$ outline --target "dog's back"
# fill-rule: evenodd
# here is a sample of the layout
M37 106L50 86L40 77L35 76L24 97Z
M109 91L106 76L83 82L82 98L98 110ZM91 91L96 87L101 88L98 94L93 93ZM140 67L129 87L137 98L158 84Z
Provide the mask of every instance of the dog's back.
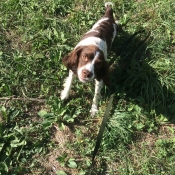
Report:
M81 40L83 40L91 36L97 37L105 41L106 41L108 50L109 51L111 47L113 41L116 35L116 24L113 15L113 10L111 6L111 3L107 2L109 3L105 3L105 6L106 10L104 16L98 20L88 32L84 34L84 35Z

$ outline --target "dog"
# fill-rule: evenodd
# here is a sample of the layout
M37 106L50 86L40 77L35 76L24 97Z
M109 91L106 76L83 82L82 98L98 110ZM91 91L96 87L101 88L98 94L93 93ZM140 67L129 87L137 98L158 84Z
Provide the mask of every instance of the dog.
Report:
M79 80L84 83L95 79L95 91L92 106L90 112L93 117L98 111L98 104L101 96L100 92L103 86L104 85L109 86L109 68L107 60L107 54L111 47L113 41L116 35L117 29L117 25L115 22L113 15L112 2L108 2L104 4L106 9L104 16L97 21L89 31L85 33L81 39L72 51L68 55L63 58L63 63L69 70L69 75L66 79L64 85L64 89L61 93L61 100L65 100L69 98L69 95L73 80L76 74Z

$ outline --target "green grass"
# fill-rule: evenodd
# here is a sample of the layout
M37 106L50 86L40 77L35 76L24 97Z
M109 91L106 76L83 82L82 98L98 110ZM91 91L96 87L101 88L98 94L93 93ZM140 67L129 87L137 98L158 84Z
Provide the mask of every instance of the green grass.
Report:
M104 2L91 0L87 1L54 0L42 1L30 0L2 0L0 8L0 174L60 174L108 174L112 175L119 174L125 175L140 174L175 174L175 138L175 116L175 65L174 61L175 53L175 4L173 0L151 0L144 1L140 0L136 1L114 0L114 14L120 24L118 33L108 57L112 68L110 76L111 82L111 89L103 88L99 114L93 119L89 113L94 91L94 83L83 84L76 80L73 85L69 101L63 103L60 99L60 94L64 80L67 75L67 71L61 61L64 55L71 51L83 34L88 31L91 27L104 12ZM96 157L94 167L90 167L93 150L98 132L109 97L113 92L115 96L109 118L99 152Z

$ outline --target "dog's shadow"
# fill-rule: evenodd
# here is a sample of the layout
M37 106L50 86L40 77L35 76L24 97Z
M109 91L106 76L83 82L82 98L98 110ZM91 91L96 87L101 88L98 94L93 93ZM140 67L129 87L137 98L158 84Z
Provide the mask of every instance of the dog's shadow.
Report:
M145 110L148 112L154 110L157 115L163 114L170 123L175 121L173 114L175 111L173 104L175 104L175 94L164 86L162 86L159 76L155 69L150 66L149 62L154 60L153 59L151 54L151 50L149 50L147 44L151 38L150 33L143 30L141 30L133 34L134 35L129 34L120 28L118 35L114 41L111 50L111 58L113 58L109 61L110 67L110 80L111 84L108 92L107 91L108 96L114 93L123 93L127 99L131 99Z

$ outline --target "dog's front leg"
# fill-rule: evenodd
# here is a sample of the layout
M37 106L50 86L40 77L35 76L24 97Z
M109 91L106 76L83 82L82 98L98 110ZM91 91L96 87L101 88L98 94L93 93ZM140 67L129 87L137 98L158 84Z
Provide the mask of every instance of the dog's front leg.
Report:
M69 71L69 75L66 79L64 84L64 88L61 93L61 100L65 100L69 98L70 90L72 85L73 77L74 79L74 74L70 69Z
M101 96L101 94L100 93L103 86L103 80L98 81L98 80L95 79L95 92L93 100L92 106L90 111L92 116L94 116L98 111L98 104L100 100Z

